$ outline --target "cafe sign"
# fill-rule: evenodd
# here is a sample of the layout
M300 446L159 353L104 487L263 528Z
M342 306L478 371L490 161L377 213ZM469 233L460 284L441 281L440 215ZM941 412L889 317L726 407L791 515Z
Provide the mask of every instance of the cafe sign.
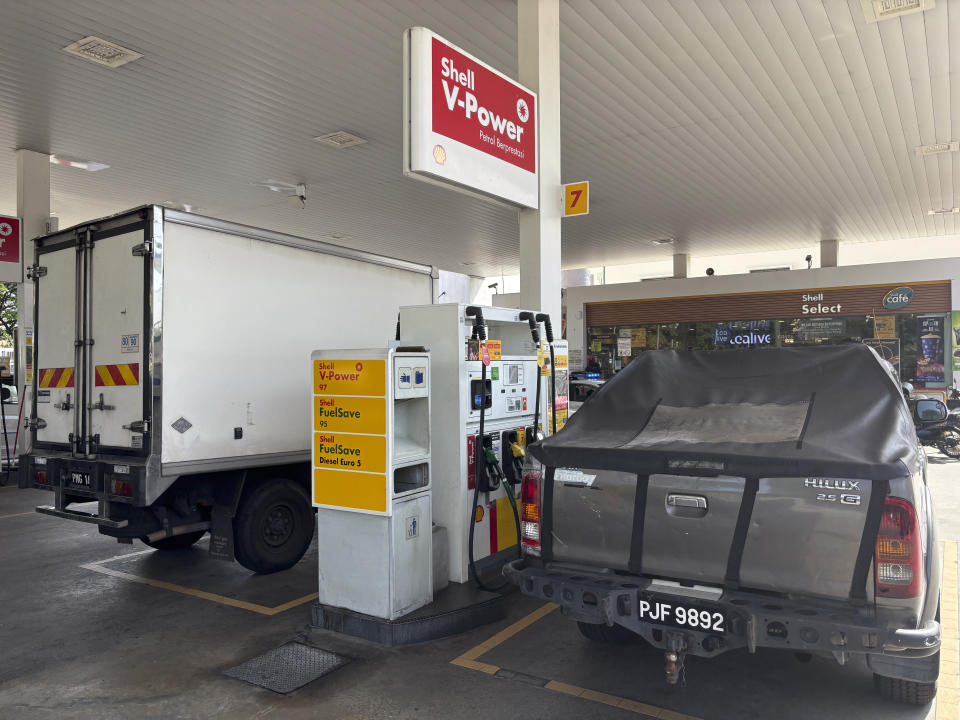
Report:
M914 291L908 287L897 287L887 293L883 299L883 306L890 310L897 310L905 307L914 299Z

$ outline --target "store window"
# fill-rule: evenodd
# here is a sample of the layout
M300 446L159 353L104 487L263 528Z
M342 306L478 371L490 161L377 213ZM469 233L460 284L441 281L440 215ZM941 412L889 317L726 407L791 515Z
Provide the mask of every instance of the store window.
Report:
M949 318L942 312L921 315L901 314L883 316L863 315L839 317L673 323L588 327L587 367L608 376L615 374L643 352L656 349L718 351L768 347L790 347L868 342L899 371L902 380L912 382L919 387L942 387L950 380L946 359L952 356L952 340Z

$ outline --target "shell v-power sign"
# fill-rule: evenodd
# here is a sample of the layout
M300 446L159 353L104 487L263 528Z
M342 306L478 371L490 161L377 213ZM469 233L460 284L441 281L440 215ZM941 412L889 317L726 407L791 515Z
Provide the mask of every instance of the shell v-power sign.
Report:
M537 153L537 97L531 91L426 29L417 26L404 31L404 175L440 184L498 201L530 208L538 208Z

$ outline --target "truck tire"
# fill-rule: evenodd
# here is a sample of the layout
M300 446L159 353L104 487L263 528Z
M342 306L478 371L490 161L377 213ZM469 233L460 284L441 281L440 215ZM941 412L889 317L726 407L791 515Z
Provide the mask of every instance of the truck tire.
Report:
M924 705L930 703L935 697L937 690L937 682L931 682L927 683L888 677L874 674L874 681L876 689L884 699L915 705Z
M593 624L578 621L577 625L582 635L592 641L609 644L617 644L622 645L633 644L641 640L641 636L636 634L624 627L619 625L608 626L604 624Z
M145 539L143 540L145 544L152 548L163 551L169 551L186 549L192 546L203 537L206 531L196 531L157 540L152 542Z
M244 491L234 522L234 535L235 557L240 564L258 574L267 574L289 569L301 559L312 540L314 532L314 515L306 491L295 482L285 479L263 481Z

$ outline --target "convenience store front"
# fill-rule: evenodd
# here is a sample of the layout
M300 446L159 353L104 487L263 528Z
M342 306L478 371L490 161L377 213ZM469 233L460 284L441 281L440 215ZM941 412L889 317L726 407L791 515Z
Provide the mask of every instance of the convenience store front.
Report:
M732 349L836 344L866 341L898 368L902 379L919 387L940 388L952 384L953 351L960 343L951 326L951 281L923 281L908 283L847 286L678 297L667 297L586 303L583 310L586 334L584 367L612 375L642 352L654 349L726 351Z

